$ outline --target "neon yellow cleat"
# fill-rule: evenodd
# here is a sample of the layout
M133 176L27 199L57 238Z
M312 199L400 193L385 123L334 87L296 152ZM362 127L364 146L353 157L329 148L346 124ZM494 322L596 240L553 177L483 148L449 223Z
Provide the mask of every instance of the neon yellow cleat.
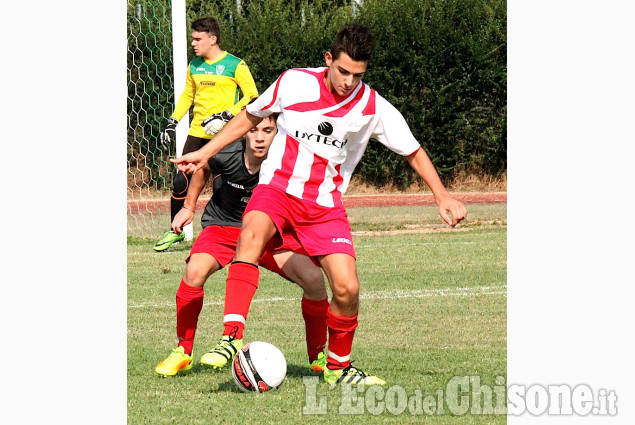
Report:
M154 245L153 249L157 252L161 252L167 250L172 244L180 242L185 239L185 233L177 234L172 230L170 230L165 232L160 240Z
M215 369L222 369L236 354L243 346L243 342L242 339L237 339L229 335L225 335L221 339L218 344L207 353L202 356L201 360L201 364L209 366Z
M183 346L178 346L177 348L173 349L170 355L156 366L155 371L158 374L166 377L175 375L180 372L188 372L192 367L192 356L185 354Z
M314 361L309 363L309 369L315 372L323 372L326 368L327 359L325 354L323 352L319 352L317 357Z
M387 383L378 377L370 375L351 365L343 369L333 370L326 368L324 370L324 378L325 382L331 385L339 384L364 385L384 385Z

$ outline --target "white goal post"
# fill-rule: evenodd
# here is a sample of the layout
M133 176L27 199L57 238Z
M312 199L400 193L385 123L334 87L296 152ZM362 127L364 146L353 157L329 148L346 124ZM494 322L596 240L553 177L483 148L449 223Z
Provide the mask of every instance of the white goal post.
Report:
M176 104L185 87L187 64L187 43L188 39L186 25L186 9L185 0L172 0L172 30L173 52L174 98ZM176 155L181 156L189 128L189 114L185 114L177 126L176 133ZM193 239L193 226L190 224L183 228L185 239L189 241Z

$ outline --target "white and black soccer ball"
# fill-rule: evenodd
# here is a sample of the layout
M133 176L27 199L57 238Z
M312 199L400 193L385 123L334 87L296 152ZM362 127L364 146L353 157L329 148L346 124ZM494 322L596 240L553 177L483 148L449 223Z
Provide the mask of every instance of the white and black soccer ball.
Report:
M232 363L232 374L235 382L242 391L249 392L263 392L279 388L282 384L286 376L287 368L286 360L280 350L272 344L259 341L255 341L244 346L235 356Z

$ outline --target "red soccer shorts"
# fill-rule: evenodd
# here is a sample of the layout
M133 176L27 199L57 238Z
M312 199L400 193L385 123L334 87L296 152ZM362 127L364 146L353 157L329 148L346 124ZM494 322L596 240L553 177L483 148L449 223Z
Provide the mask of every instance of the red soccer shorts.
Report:
M314 257L336 253L344 253L356 258L355 251L353 245L350 224L345 209L341 207L326 208L303 200L288 194L281 190L265 184L256 187L245 210L245 214L250 211L261 211L269 216L281 234L294 234L308 254Z
M214 257L221 266L224 267L231 262L235 254L237 243L241 229L236 227L211 225L204 228L202 232L197 237L190 251L190 256L196 253L206 253ZM276 251L287 250L303 255L309 256L292 234L284 234L282 239L283 241L281 246L276 248ZM259 261L259 265L288 279L284 273L278 266L273 256L273 250L265 250ZM190 261L188 256L186 262Z

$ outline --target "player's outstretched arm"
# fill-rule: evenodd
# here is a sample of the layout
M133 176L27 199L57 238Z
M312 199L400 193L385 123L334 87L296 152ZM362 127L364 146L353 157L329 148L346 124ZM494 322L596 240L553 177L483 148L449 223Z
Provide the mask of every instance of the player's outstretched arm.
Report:
M437 203L440 215L447 224L453 227L466 217L467 211L463 203L453 198L442 183L438 175L434 166L422 147L415 152L407 157L409 164L420 176L431 190Z
M175 163L180 171L190 174L194 173L206 164L208 160L220 152L225 147L234 141L241 138L247 131L259 124L262 119L250 114L243 110L226 124L213 139L200 149L177 158L170 159L171 163Z

